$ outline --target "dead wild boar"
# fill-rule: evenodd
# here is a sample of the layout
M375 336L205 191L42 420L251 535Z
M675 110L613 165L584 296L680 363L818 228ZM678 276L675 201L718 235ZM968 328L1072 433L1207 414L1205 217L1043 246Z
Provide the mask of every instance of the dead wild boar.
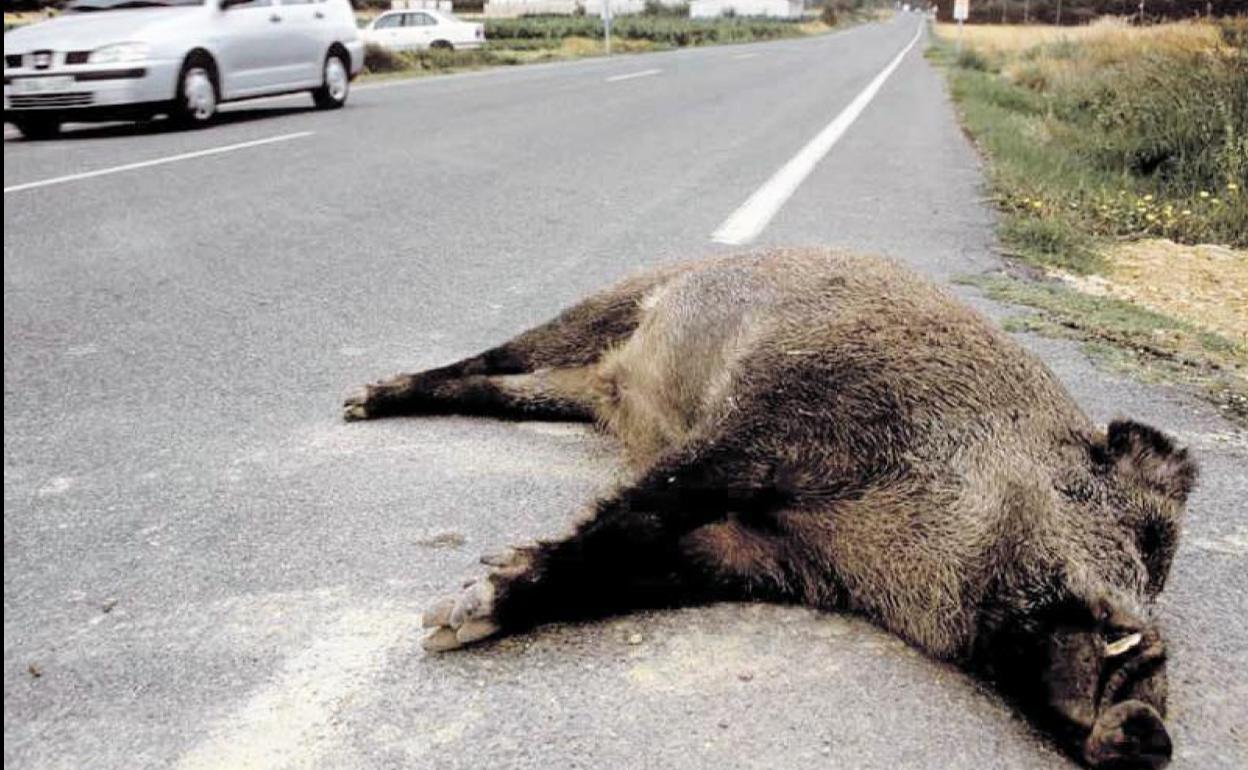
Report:
M498 347L450 365L369 385L346 400L347 419L456 413L519 419L596 421L620 439L635 474L633 481L592 505L570 535L482 559L493 568L486 577L425 613L426 648L437 652L544 623L646 608L723 600L766 600L861 613L920 649L988 678L1074 756L1095 767L1159 767L1167 762L1165 646L1149 614L1175 553L1182 511L1198 471L1186 452L1152 427L1119 420L1098 431L1042 363L953 297L891 261L820 250L780 250L659 269L622 282Z

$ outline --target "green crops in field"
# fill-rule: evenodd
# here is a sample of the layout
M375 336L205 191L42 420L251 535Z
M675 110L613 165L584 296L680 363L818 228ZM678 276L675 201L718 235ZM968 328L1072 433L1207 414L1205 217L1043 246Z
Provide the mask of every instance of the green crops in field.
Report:
M612 24L612 33L619 38L641 40L678 47L717 43L774 39L802 35L799 25L792 21L736 18L718 19L694 19L639 15L618 17ZM570 37L603 38L603 24L597 17L563 17L524 17L513 19L489 19L485 21L486 39L533 39L556 40Z

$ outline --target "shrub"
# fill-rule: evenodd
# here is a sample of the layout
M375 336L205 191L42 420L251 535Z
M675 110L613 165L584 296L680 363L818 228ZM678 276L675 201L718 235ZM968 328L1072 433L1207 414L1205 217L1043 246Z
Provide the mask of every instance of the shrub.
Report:
M373 43L369 43L365 46L364 61L364 68L371 73L383 73L396 71L404 68L405 64L395 52L389 49Z
M957 66L967 69L982 71L987 71L991 69L988 59L982 53L971 47L963 47L958 54L956 60Z

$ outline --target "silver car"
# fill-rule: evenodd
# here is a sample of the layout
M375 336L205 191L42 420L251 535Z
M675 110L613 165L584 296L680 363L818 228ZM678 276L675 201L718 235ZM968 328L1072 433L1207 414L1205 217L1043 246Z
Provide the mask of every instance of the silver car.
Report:
M203 125L213 118L221 102L309 90L318 108L333 109L344 105L352 78L362 69L364 53L349 0L72 0L61 17L9 31L4 37L4 118L30 139L54 136L63 122L147 118L163 113L188 126Z

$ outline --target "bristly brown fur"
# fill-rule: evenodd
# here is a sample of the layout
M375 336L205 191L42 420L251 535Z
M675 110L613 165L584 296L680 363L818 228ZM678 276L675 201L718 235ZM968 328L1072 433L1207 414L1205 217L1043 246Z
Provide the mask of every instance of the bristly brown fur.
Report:
M347 400L346 415L355 419L402 414L466 413L521 419L594 420L621 438L636 480L596 504L568 538L516 549L485 580L427 614L431 649L443 649L546 622L724 598L757 598L860 612L925 651L993 679L1073 754L1093 766L1157 767L1166 761L1164 646L1146 612L1164 583L1177 545L1182 508L1196 480L1195 463L1160 432L1139 423L1115 420L1103 434L1093 426L1049 371L1015 342L953 298L892 261L820 250L782 250L665 268L623 282L497 348L449 366L379 382Z

